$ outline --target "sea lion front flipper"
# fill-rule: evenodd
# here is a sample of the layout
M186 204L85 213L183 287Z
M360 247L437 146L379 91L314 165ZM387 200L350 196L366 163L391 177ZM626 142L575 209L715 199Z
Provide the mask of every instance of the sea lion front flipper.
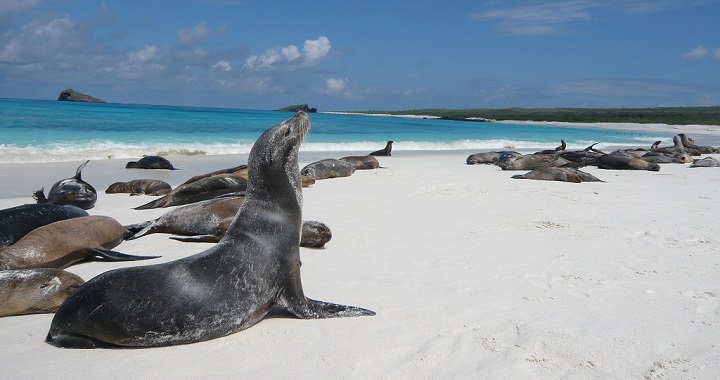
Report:
M368 316L372 316L376 314L374 311L352 306L337 304L314 300L306 298L306 301L299 304L289 304L284 305L289 312L302 319L315 319L328 318L345 317Z
M206 235L183 236L170 236L170 240L171 239L177 240L183 242L206 242L215 243L219 242L221 238L216 235L211 235Z
M162 257L160 256L142 256L130 255L115 251L99 248L86 248L84 253L88 253L88 257L94 257L99 260L106 261L132 261L152 259Z

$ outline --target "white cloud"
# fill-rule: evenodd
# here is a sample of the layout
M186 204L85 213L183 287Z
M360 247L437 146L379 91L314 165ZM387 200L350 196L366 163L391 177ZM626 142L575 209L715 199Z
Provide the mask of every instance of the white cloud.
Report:
M307 40L303 43L302 53L296 45L291 45L281 48L274 48L268 49L261 55L253 55L247 58L245 64L246 68L252 70L268 69L282 65L298 65L307 67L315 65L329 54L331 47L328 37L322 36L315 40Z
M68 54L81 44L81 39L76 29L74 20L69 15L65 14L46 22L34 21L25 25L18 31L10 31L0 38L0 46L4 46L0 52L0 62L13 63L29 63L50 60Z
M511 8L504 8L471 14L471 18L480 21L495 21L499 23L499 28L510 34L527 35L535 35L550 34L558 32L563 24L591 19L590 9L598 6L591 1L575 0L577 1L557 1L550 3L530 3Z
M228 61L222 60L216 63L211 67L214 69L218 69L226 72L230 72L233 69L231 65Z
M154 59L158 51L158 46L153 46L147 45L142 49L135 52L127 52L127 61L131 63L142 63L150 61Z
M708 54L708 49L704 47L700 46L691 50L683 55L683 58L687 60L692 60L701 59L707 56Z
M334 78L330 78L325 81L325 87L320 91L322 94L329 95L338 94L345 90L347 83L347 79Z
M190 29L182 29L177 32L177 36L181 43L186 44L190 44L194 43L199 42L206 39L210 35L210 31L205 22L203 22L196 25Z

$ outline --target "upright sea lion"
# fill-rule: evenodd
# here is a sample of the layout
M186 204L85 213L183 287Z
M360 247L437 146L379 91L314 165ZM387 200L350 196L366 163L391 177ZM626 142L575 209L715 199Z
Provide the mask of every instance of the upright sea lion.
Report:
M48 203L60 205L64 205L71 204L86 210L94 207L97 199L97 192L91 185L81 179L81 172L90 160L86 161L77 168L75 176L56 182L51 188L47 197L44 194L44 189L40 189L33 194L33 198L39 203Z
M699 146L695 144L694 140L683 133L681 133L677 135L679 136L683 145L687 148L693 149L697 151L697 152L701 154L705 154L720 153L720 148L709 146ZM700 155L696 154L690 153L692 155Z
M38 268L34 269L0 270L0 317L6 316L39 313L50 313L56 311L65 299L76 289L84 283L83 279L72 273L57 268Z
M127 182L116 182L110 185L104 192L108 194L119 193L129 193L131 196L143 194L153 196L158 196L165 195L171 192L172 188L167 182L161 180L151 179L137 179L135 180L131 180Z
M156 257L138 256L133 256L110 250L122 242L128 231L114 219L106 216L85 216L55 222L35 229L24 236L13 245L5 247L0 247L0 270L34 268L64 268L76 262L92 257L99 257L108 261L118 261L141 260Z
M175 261L149 266L130 267L106 272L90 280L71 295L58 310L51 324L47 340L63 347L86 348L105 346L162 346L191 343L225 336L250 327L258 322L277 304L300 318L320 318L374 315L372 311L356 307L317 301L305 297L301 284L299 251L302 193L297 157L299 145L304 139L310 126L308 115L300 111L292 118L269 129L258 138L249 155L249 183L245 202L221 241L204 252Z
M351 164L357 170L367 170L376 169L380 167L379 161L375 157L370 155L364 156L349 156L341 157L339 160L347 162Z
M57 221L84 216L88 216L88 212L74 205L57 205L47 203L43 204L28 204L0 210L0 246L8 246L13 244L28 233L37 228Z
M221 195L245 191L247 187L247 179L241 176L233 174L220 174L200 179L184 185L180 185L164 196L135 208L137 210L168 207L187 204L197 202L214 198Z
M316 180L328 179L340 177L346 177L352 175L355 170L354 166L348 162L335 159L323 159L306 165L301 171L302 175L308 176Z
M369 155L376 156L391 156L391 153L393 141L387 141L385 148L369 153Z
M137 161L131 161L126 164L126 168L149 169L160 169L175 170L174 166L172 165L170 161L163 157L159 156L145 156Z

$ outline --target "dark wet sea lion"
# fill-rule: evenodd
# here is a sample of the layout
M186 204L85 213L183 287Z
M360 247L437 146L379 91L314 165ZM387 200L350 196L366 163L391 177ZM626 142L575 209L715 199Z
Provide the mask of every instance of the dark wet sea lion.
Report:
M222 240L204 252L175 261L155 265L124 268L106 272L92 279L75 291L63 304L53 318L47 340L58 346L80 348L111 346L165 346L203 341L229 335L257 324L276 304L300 318L321 318L375 315L371 310L307 299L301 285L299 247L300 239L302 192L297 160L298 149L310 126L308 116L302 111L292 118L271 128L261 135L252 148L249 158L249 183L245 202Z
M247 174L248 168L247 170L247 165L243 164L235 167L223 169L203 174L194 176L189 179L180 185L183 185L198 181L198 180L221 174L233 174L241 176L247 179L248 175Z
M347 162L351 164L357 170L367 170L376 169L380 167L379 161L375 157L370 155L364 156L351 156L341 157L339 160Z
M329 179L334 178L351 176L355 170L354 166L350 163L336 159L324 159L309 164L301 169L301 174L308 176L316 180Z
M76 289L84 283L83 279L74 274L61 269L49 268L37 268L32 269L4 270L0 272L0 317L7 316L40 313L50 313L56 311L65 299Z
M57 205L46 203L42 204L28 204L0 210L0 246L8 246L13 244L28 233L37 228L57 221L90 215L86 211L76 206L70 205Z
M13 245L5 247L0 247L0 270L11 269L42 268L64 268L72 264L85 259L98 257L103 260L110 261L124 261L148 259L156 257L132 256L110 250L122 242L128 231L114 219L106 216L85 216L76 218L58 221L35 229L24 236Z
M598 168L603 169L626 170L640 170L659 171L660 168L659 164L646 161L641 158L637 158L633 156L621 153L611 153L599 157L598 162Z
M332 233L329 227L323 223L315 221L304 221L302 225L300 247L317 248L321 248L332 239Z
M131 161L126 164L126 168L131 169L131 168L144 169L160 169L175 170L174 166L172 165L170 161L163 157L159 156L146 156L137 161Z
M110 185L104 192L108 194L119 193L128 193L131 195L138 195L143 194L153 196L158 196L165 195L171 192L172 188L167 182L161 180L151 179L138 179L134 180L131 180L127 182L116 182Z
M489 152L483 152L469 155L466 159L466 165L487 164L493 164L497 163L500 158L504 156L508 159L521 157L523 155L521 153L510 151L493 151Z
M81 172L90 160L83 162L77 169L75 176L56 182L51 188L47 197L44 194L44 189L40 189L33 194L34 199L39 203L48 203L60 205L66 205L71 204L86 210L94 207L97 199L97 192L91 185L81 179Z
M210 199L214 198L221 195L245 191L247 187L247 179L241 176L233 174L220 174L200 179L184 185L180 185L164 196L135 208L137 210L168 207L188 204Z
M369 155L376 156L391 156L391 153L393 141L387 141L385 148L369 153Z

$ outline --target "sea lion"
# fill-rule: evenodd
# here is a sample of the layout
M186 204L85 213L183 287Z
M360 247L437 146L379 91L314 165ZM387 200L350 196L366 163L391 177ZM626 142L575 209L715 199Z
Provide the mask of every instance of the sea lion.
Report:
M487 164L496 164L500 158L504 156L508 159L521 157L523 155L521 153L512 151L493 151L489 152L483 152L469 155L466 159L466 165Z
M165 195L171 192L172 188L167 182L161 180L151 179L137 179L135 180L131 180L127 182L116 182L110 185L104 192L108 194L119 193L129 193L131 196L143 194L153 196L158 196Z
M230 224L245 200L245 196L232 196L213 199L179 207L171 210L154 220L124 226L133 234L125 239L132 240L154 233L165 233L183 236L171 236L172 239L185 242L208 242L217 243L225 234ZM331 239L332 234L328 227L322 223L315 221L303 221L300 247L321 247Z
M720 161L716 159L713 157L705 157L705 158L694 160L689 167L693 168L694 167L720 167Z
M97 192L91 185L81 179L81 172L90 160L83 162L77 169L75 176L56 182L51 188L47 197L44 194L44 187L33 194L33 198L39 203L48 203L60 205L64 205L71 204L86 210L94 207L97 199Z
M51 268L37 268L32 269L4 270L0 272L0 317L6 316L39 313L50 313L56 311L63 301L76 289L84 283L83 279L76 275L61 269Z
M43 204L27 204L0 210L0 246L8 246L13 244L28 233L37 228L57 221L90 215L85 210L73 205L57 205L45 203Z
M568 165L573 165L572 161L570 161L557 155L551 154L529 154L518 158L502 159L497 162L498 166L503 170L530 170L547 167L560 167Z
M603 169L628 170L639 170L660 171L660 165L656 163L652 163L630 155L622 153L609 153L598 158L598 168Z
M590 174L577 169L571 168L548 167L544 168L535 169L525 174L511 176L515 179L529 179L538 180L557 181L577 183L586 182L603 182L596 177Z
M200 179L194 182L178 186L169 193L162 197L134 208L137 210L160 208L181 205L197 202L214 198L221 195L245 191L247 187L247 179L241 176L234 174L220 174Z
M129 169L133 168L142 169L159 169L176 170L169 160L163 157L159 156L145 156L137 161L131 161L127 163L125 167Z
M76 262L92 257L98 257L107 261L124 261L150 259L157 256L133 256L109 250L122 242L128 231L114 219L106 216L85 216L55 222L35 229L24 236L13 245L5 247L0 247L0 270L13 269L40 268L64 268Z
M676 135L679 136L683 145L687 148L693 149L701 154L697 154L689 153L692 155L709 154L716 153L720 153L720 148L709 146L699 146L695 144L694 140L683 133Z
M335 159L323 159L306 165L301 171L301 174L308 176L316 180L329 179L334 178L351 176L355 170L354 166L348 162Z
M248 175L247 174L248 168L247 170L247 165L243 164L238 166L233 167L219 170L199 175L194 176L189 179L180 185L183 185L195 182L201 179L207 178L215 175L224 174L233 174L241 176L247 179Z
M393 141L387 141L385 148L369 153L369 155L374 156L391 156L391 153Z
M257 323L277 304L300 318L320 318L374 315L372 311L356 307L317 301L305 297L301 284L299 251L302 194L298 163L298 149L311 126L306 112L298 112L294 117L267 130L258 138L249 155L249 183L245 201L222 240L204 252L175 261L149 266L139 266L108 271L90 280L68 297L52 319L47 341L62 347L87 348L110 346L127 346L142 347L184 344L222 337L250 327Z
M379 161L375 157L370 155L364 156L351 156L341 157L339 160L347 162L351 164L357 170L367 170L376 169L380 167Z
M566 150L567 145L565 141L561 138L561 145L558 146L553 149L548 149L537 152L534 154L553 154L561 152Z

